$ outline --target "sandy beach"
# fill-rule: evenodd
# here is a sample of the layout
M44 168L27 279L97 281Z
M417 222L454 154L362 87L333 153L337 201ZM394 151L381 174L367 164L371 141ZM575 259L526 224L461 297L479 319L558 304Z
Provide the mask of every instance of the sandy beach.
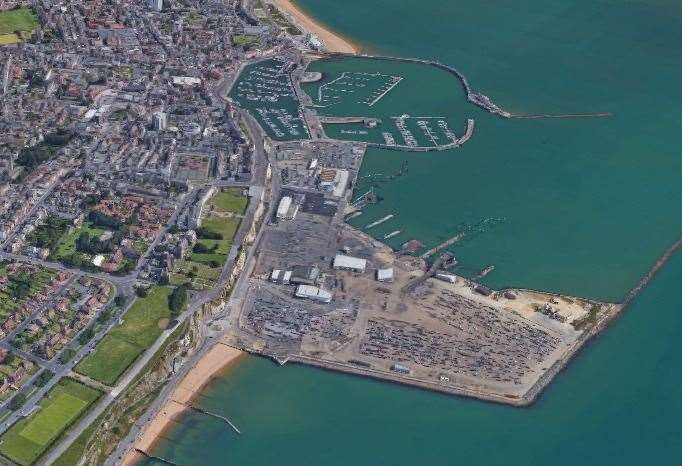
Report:
M187 374L175 389L165 404L156 415L146 426L144 431L135 443L133 448L126 455L121 464L125 466L134 466L143 456L134 449L148 452L153 448L154 444L165 431L175 423L178 416L188 409L186 405L201 392L202 388L213 378L233 364L246 353L226 345L221 342L214 345Z
M299 26L318 37L324 45L325 49L330 52L353 53L359 53L359 48L347 39L327 29L321 25L296 6L292 0L271 0L271 3L276 6L279 10L287 13L294 17Z

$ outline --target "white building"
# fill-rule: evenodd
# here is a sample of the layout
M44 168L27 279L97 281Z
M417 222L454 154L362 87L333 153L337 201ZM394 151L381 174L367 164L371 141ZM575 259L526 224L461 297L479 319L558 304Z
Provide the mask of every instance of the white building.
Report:
M93 265L100 268L106 258L101 254L96 256L95 257L92 261Z
M307 299L324 303L330 303L332 299L332 294L328 291L327 291L315 286L302 284L297 287L295 294L295 296L300 298Z
M362 273L364 273L366 266L367 261L365 259L357 258L350 256L339 254L337 254L334 259L333 264L333 268L339 270L347 270Z
M162 112L154 112L152 120L154 129L158 131L162 131L166 129L167 125L167 117L166 113Z
M456 276L452 274L441 272L435 274L435 278L439 279L439 280L454 284L457 280Z
M284 196L280 201L277 210L276 217L279 219L283 219L292 220L295 218L299 208L299 203L294 201L290 196Z
M276 216L280 219L286 219L292 200L290 196L285 196L281 198L278 206Z
M163 0L148 0L149 6L152 9L158 12L162 11L163 7Z
M376 275L377 281L382 282L392 282L394 279L394 269L392 268L387 268L385 269L378 269Z

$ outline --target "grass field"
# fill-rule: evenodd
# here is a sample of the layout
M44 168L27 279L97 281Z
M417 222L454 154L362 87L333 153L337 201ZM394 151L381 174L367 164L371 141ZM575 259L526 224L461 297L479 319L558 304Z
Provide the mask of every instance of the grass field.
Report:
M15 34L0 34L0 46L3 45L15 44L19 42L19 37Z
M34 463L70 425L71 425L101 396L101 392L86 386L72 379L65 378L60 381L45 397L40 404L40 408L28 417L17 422L1 437L0 452L4 456L21 465L29 465Z
M76 242L80 235L85 232L89 233L91 237L99 237L106 231L101 228L93 227L88 221L79 228L70 233L65 234L58 242L54 255L56 260L61 260L68 257L77 252L76 249Z
M210 216L202 220L202 227L212 232L222 234L223 238L230 241L235 235L241 221L241 218L227 217Z
M210 208L202 221L202 227L210 232L219 234L224 238L220 240L206 239L198 239L197 243L209 248L207 252L192 252L181 261L177 261L173 272L170 276L171 285L189 284L196 289L204 289L213 285L218 278L232 246L234 237L238 229L248 204L248 197L244 196L242 188L228 188L215 194L208 202Z
M243 215L246 209L248 202L248 198L243 195L241 188L228 188L223 191L216 193L208 203L217 210L224 212L230 212L239 215Z
M39 24L37 19L32 10L27 8L21 8L17 9L0 11L0 45L12 44L17 42L22 38L15 33L18 32L24 37L29 36Z
M241 34L237 34L232 37L232 42L234 46L243 46L247 47L251 46L256 45L260 42L258 37L253 35Z
M170 310L168 306L168 298L172 292L172 288L162 287L156 287L151 289L146 297L138 299L124 316L122 324L114 329L96 346L94 351L82 360L76 367L76 371L93 379L108 385L113 385L125 371L143 351L150 347L162 332L170 316Z

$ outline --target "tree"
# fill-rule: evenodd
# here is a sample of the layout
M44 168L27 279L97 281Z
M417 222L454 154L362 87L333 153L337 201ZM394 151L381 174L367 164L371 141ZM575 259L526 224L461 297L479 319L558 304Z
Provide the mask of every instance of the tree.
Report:
M187 295L188 289L187 285L183 284L175 288L169 297L169 308L170 308L172 317L177 317L184 309L186 305L187 301Z
M23 392L19 392L12 398L8 405L8 408L13 411L15 411L21 408L25 403L27 399L27 395Z
M35 385L39 387L43 387L54 375L55 374L51 371L45 368L39 375L36 380Z
M127 297L122 295L117 295L114 300L115 305L119 307L119 308L123 308L125 305L127 301Z

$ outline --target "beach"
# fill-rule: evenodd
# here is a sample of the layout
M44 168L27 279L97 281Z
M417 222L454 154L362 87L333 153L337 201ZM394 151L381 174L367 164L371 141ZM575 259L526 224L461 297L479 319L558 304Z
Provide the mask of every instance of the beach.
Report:
M125 466L131 466L136 464L144 457L137 450L149 452L167 429L171 427L182 414L187 410L190 403L212 379L220 374L246 353L219 342L212 347L186 375L173 391L169 398L153 419L146 425L143 432L136 441L133 447L126 455L121 464Z
M357 53L360 49L347 39L324 27L309 16L290 0L271 0L272 4L277 7L280 11L287 13L293 17L298 25L304 30L317 36L324 45L325 49L330 52L349 53Z

